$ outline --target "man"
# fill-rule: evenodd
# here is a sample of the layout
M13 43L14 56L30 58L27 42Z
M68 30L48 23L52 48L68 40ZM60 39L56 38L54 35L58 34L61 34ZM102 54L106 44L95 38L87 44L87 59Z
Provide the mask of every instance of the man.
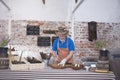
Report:
M63 66L67 63L72 63L73 61L73 59L72 58L74 53L75 47L73 42L72 39L71 40L68 36L67 38L68 32L69 31L65 30L66 29L62 27L58 27L58 31L56 33L58 37L54 42L52 47L53 53L52 51L53 57L54 57L56 62L58 62L59 65Z

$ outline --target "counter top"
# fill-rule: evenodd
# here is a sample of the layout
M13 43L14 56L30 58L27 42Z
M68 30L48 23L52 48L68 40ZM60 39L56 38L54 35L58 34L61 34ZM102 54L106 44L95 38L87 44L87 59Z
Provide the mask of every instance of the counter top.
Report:
M0 79L4 79L9 80L7 79L11 80L10 79L14 80L12 79L19 80L17 79L32 80L116 80L114 79L115 77L113 73L99 73L91 72L83 70L73 70L69 68L63 69L59 69L45 68L47 69L35 70L28 70L20 71L20 70L18 71L14 70L16 71L12 71L8 69L0 70Z

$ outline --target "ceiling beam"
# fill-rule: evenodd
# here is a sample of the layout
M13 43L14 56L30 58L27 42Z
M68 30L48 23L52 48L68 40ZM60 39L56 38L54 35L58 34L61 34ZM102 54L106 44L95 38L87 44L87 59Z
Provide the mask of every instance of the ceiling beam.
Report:
M72 13L76 13L75 12L78 8L84 1L85 0L80 0L75 7L72 12Z
M10 11L11 10L9 6L2 0L0 0L1 3Z
M42 0L42 1L45 6L45 0Z

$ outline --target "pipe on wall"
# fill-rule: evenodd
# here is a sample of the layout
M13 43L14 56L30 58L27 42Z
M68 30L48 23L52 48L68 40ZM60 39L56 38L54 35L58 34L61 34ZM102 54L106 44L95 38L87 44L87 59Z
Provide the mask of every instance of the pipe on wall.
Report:
M11 10L9 6L2 0L0 0L1 3L10 11Z
M80 0L82 1L79 1L75 7L72 12L72 14L75 13L75 12L78 8L84 1L85 0Z

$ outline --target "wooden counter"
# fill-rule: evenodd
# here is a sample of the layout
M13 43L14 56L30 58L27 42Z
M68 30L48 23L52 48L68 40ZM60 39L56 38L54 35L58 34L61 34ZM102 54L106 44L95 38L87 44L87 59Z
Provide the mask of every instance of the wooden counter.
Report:
M24 71L26 70L22 71L12 71L8 69L4 70L0 70L0 80L2 79L9 80L11 79L12 80L24 79L25 80L25 79L30 80L116 80L114 79L115 77L113 73L102 73L88 72L84 70L73 70L69 68L67 69L57 69L45 68L47 69L37 70L28 70Z

